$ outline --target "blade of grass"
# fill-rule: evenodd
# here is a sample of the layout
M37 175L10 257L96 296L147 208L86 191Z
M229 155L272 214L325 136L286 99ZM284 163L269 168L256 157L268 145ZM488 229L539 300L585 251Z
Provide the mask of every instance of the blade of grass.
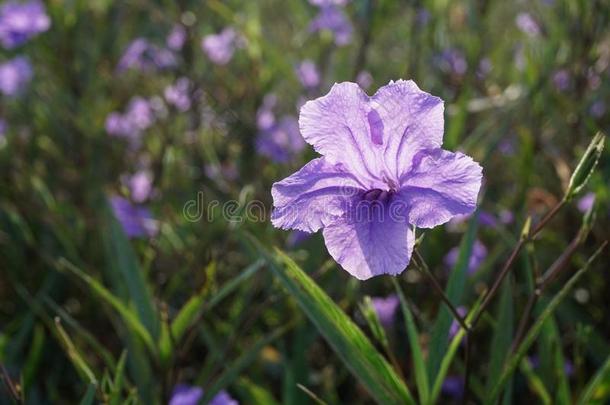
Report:
M531 363L525 358L520 362L520 369L526 378L529 386L532 390L540 399L543 404L547 405L552 403L550 395L543 382L537 374L533 371Z
M202 403L207 403L221 390L227 387L239 377L240 373L254 361L262 348L268 345L288 331L293 325L289 324L274 330L274 331L258 341L252 348L246 351L232 363L226 367L226 369L210 387L205 390L205 394Z
M513 287L510 282L505 282L501 289L501 294L498 311L497 320L489 351L491 355L488 372L488 376L486 384L486 393L489 394L502 371L502 367L510 350L514 329L513 299L512 292Z
M142 339L151 353L155 353L155 347L151 336L148 331L140 321L135 313L97 281L68 261L62 258L57 263L57 268L61 271L67 271L76 276L88 286L97 295L105 302L113 308L121 317L127 326L138 336Z
M610 396L610 357L609 355L604 363L595 374L584 389L580 397L576 403L580 405L603 404Z
M105 228L102 234L106 255L109 265L112 269L108 274L115 279L119 274L122 280L113 280L116 286L125 284L127 287L129 299L133 301L140 321L146 328L153 340L158 340L160 332L160 325L150 292L143 273L129 240L123 231L121 226L114 216L107 203L103 210Z
M425 404L429 404L429 385L427 372L421 347L419 341L419 334L414 320L402 290L396 278L392 278L392 282L399 297L403 314L413 361L413 365L415 373L415 377L420 403Z
M60 320L57 316L55 319L55 326L61 342L76 370L83 380L93 385L97 385L97 378L87 363L82 355L76 347L69 336L63 328Z
M550 316L576 283L589 268L591 264L604 249L608 242L604 242L588 260L584 266L576 272L555 296L537 319L526 336L516 352L508 361L499 380L495 385L491 393L486 399L485 403L489 404L493 404L509 378L514 372L521 360L538 336L546 319Z
M89 384L86 392L84 398L80 401L80 405L93 405L95 402L96 385L94 384Z
M474 214L469 223L466 233L463 237L460 246L458 258L457 262L452 271L445 290L447 296L455 306L459 305L461 300L466 280L468 263L472 252L472 247L474 243L476 234L478 219L478 214ZM431 333L430 350L427 367L428 371L428 378L431 382L436 378L443 358L447 352L449 330L452 322L452 316L449 310L443 305L441 305Z
M277 248L273 256L266 252L256 241L251 238L258 247L258 250L266 256L276 277L296 300L302 309L326 339L337 354L373 397L380 403L402 403L415 404L414 400L406 385L401 381L387 361L374 347L364 334L353 322L315 282L308 276L287 256Z

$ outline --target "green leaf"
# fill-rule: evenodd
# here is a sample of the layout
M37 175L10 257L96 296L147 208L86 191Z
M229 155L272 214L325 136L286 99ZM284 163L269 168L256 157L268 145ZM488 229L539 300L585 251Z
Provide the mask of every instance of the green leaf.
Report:
M207 403L221 390L227 387L238 378L241 372L254 361L260 350L281 336L293 326L289 324L275 330L260 340L253 346L242 354L233 362L228 365L225 370L211 386L205 390L205 394L202 403Z
M379 403L390 404L416 403L408 389L385 359L374 347L364 334L352 321L312 279L308 276L286 255L277 248L273 257L259 246L259 251L264 253L268 258L272 271L311 320L345 364L369 392Z
M442 385L447 375L449 368L456 353L466 333L466 331L460 326L458 331L451 341L445 354L442 359L437 375L435 377L430 397L430 404L436 404L441 391ZM484 295L481 295L472 307L465 320L468 325L471 322L483 301Z
M489 364L488 375L486 386L487 396L491 391L495 383L499 377L502 371L502 367L510 350L513 337L514 321L513 308L512 283L506 281L501 288L501 294L498 311L497 321L489 350L491 357Z
M590 257L584 267L577 271L555 296L537 319L527 334L516 352L508 361L499 380L495 385L491 393L486 399L485 404L493 404L501 391L518 366L521 360L525 355L538 336L546 319L548 319L577 282L589 268L591 264L603 250L608 242L604 242L600 248Z
M57 265L59 270L66 270L75 275L91 288L91 290L101 298L115 310L121 317L129 329L141 338L151 352L155 353L155 347L151 336L148 331L139 320L136 314L109 291L97 281L63 258L58 261Z
M467 276L467 269L473 246L475 240L478 220L478 215L476 212L469 222L468 229L462 239L457 262L452 271L446 287L446 295L455 306L460 306ZM443 303L439 308L438 314L431 333L430 352L428 362L428 378L431 382L436 378L443 358L447 352L449 330L453 321L453 317L448 308Z
M552 403L550 395L543 382L534 372L530 363L527 358L523 358L520 364L520 369L526 378L529 386L539 397L543 404L547 405Z
M429 404L429 385L427 372L422 350L419 341L419 334L414 320L402 290L396 278L391 278L400 300L409 342L415 373L415 377L420 403L425 404Z
M73 364L76 370L83 380L93 385L97 386L97 378L85 360L83 356L74 344L62 326L59 318L55 318L55 326L61 343Z
M171 333L176 342L179 342L187 329L191 326L192 322L198 318L204 309L208 310L212 308L240 286L244 282L257 272L264 264L264 260L259 260L249 266L236 277L227 282L208 302L205 301L203 292L192 297L181 309L171 325Z
M89 384L86 392L84 398L80 401L80 405L93 405L95 402L96 385L94 384Z
M246 378L243 377L238 380L237 385L237 389L240 394L239 398L241 399L243 403L252 404L279 405L277 401L270 392Z
M105 228L102 233L106 255L109 265L109 274L113 279L115 287L125 285L127 286L128 294L119 294L124 298L129 297L133 302L137 311L138 317L149 333L154 340L159 339L160 329L160 324L144 275L134 251L129 240L124 233L121 226L116 219L107 203L104 209L104 224Z
M580 405L600 405L606 403L606 401L610 396L610 356L608 356L605 361L584 389L577 403Z
M360 305L360 309L367 324L373 336L373 338L381 344L385 350L389 351L389 342L384 329L374 308L370 296L365 296L363 301Z

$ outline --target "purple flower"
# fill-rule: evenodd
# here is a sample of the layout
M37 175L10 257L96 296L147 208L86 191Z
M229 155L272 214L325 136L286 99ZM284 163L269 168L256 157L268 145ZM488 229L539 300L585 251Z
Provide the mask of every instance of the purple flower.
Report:
M189 78L183 77L178 79L174 84L166 87L164 91L164 95L166 100L168 104L172 105L178 110L184 112L190 109L191 105L191 100L189 92L190 88L190 83Z
M220 65L225 65L232 59L235 49L239 44L239 38L237 33L232 27L227 27L218 34L211 34L204 37L202 41L202 48L204 52L213 63Z
M263 104L259 108L257 112L257 126L259 130L263 131L267 130L273 126L276 122L275 115L273 110L277 102L277 97L273 94L267 94L263 100Z
M286 243L288 247L293 248L298 246L303 243L310 238L311 238L311 234L306 232L296 230L291 232L290 233Z
M476 73L477 77L481 80L485 79L491 71L493 67L491 61L487 58L482 58L479 62Z
M589 111L591 115L595 118L600 118L605 114L606 110L606 105L604 101L602 100L596 100L591 106Z
M11 49L23 44L36 35L49 29L51 22L45 11L44 5L39 1L18 2L14 1L8 1L0 6L0 42L4 48Z
M515 149L514 140L511 138L506 138L508 139L503 139L498 145L498 149L500 153L506 156L510 156L515 154Z
M373 84L373 78L371 74L367 71L362 71L358 73L356 80L357 84L362 88L366 90Z
M494 228L498 225L498 221L494 215L486 211L481 210L479 213L478 221L479 219L479 224L484 227Z
M168 48L175 51L179 51L183 47L185 42L187 38L187 32L184 26L177 23L172 29L168 35L166 39L166 44Z
M260 154L269 158L279 163L288 163L293 157L304 149L305 143L300 135L298 123L294 117L288 116L283 118L266 130L259 132L256 143L257 149Z
M204 393L203 389L199 387L194 387L183 384L177 384L173 390L169 405L197 405L203 397ZM222 390L209 402L209 405L239 405L238 401L234 400L226 391Z
M338 46L343 46L348 44L351 42L353 29L350 22L342 10L335 6L330 5L321 8L318 14L310 24L309 28L310 32L315 32L327 30L331 32L333 36L335 44Z
M386 328L391 326L394 322L395 315L397 310L400 303L399 297L395 293L386 297L372 297L371 300L372 305L379 319L381 324Z
M475 240L474 245L473 243L471 254L469 258L468 265L468 274L472 275L476 272L486 257L487 255L487 250L485 246L479 240ZM449 268L453 268L456 264L459 256L459 247L453 247L445 257L444 262Z
M459 331L461 326L460 326L459 322L455 319L453 319L452 323L449 330L449 340L453 339L453 338ZM462 306L456 308L457 313L463 318L467 315L468 312L466 308Z
M144 207L134 205L128 200L119 196L114 196L109 200L115 216L121 225L125 233L129 238L146 237L152 237L157 233L158 227L156 222L153 218L149 209Z
M152 176L150 172L146 171L138 171L133 175L129 177L125 178L126 185L130 191L130 195L132 200L137 203L141 203L145 201L150 197L152 189Z
M464 391L464 381L462 377L456 376L447 376L444 381L441 388L442 393L450 397L457 398L462 398Z
M33 74L33 70L29 61L26 57L18 56L4 63L0 64L0 93L4 94L5 96L12 97L16 96L23 92L28 83L31 81Z
M133 97L129 104L126 113L122 114L115 112L110 113L106 119L105 126L107 133L114 136L127 137L135 139L145 130L149 128L155 121L155 115L149 101L141 97Z
M514 220L514 215L510 210L504 209L500 211L499 215L499 219L502 224L506 225L512 223Z
M176 65L176 59L174 53L168 49L162 48L156 45L152 44L145 38L138 38L130 43L119 61L118 68L120 72L131 69L147 72L157 69L165 69Z
M305 60L299 64L296 69L296 72L299 79L304 88L309 89L316 88L320 83L320 74L314 62L310 60Z
M311 161L295 174L272 185L274 208L271 219L275 227L313 232L321 229L329 253L343 268L358 279L367 279L376 275L401 273L409 263L414 241L413 227L431 228L446 222L454 216L474 212L482 178L482 168L467 155L441 150L444 124L442 100L420 90L414 82L399 80L382 87L370 98L357 84L348 82L335 84L327 95L306 103L301 109L299 123L302 136L322 156Z
M419 27L423 27L427 25L430 20L431 16L430 12L424 7L421 7L417 9L415 20L416 18L416 22Z
M350 0L309 0L309 4L320 7L335 6L342 6L346 5L349 1Z
M569 72L565 69L561 69L554 72L552 76L552 80L553 84L558 91L564 91L568 90L570 86L571 80Z
M517 27L524 33L531 37L536 37L540 35L541 31L540 27L538 23L532 16L532 15L526 12L522 12L517 15L515 22Z
M438 63L440 67L444 72L460 76L464 75L466 73L468 66L467 62L462 51L458 49L454 48L448 48L443 51L437 58Z
M577 203L577 207L580 212L585 213L589 211L593 206L595 202L595 197L596 199L595 193L591 192L589 192L579 199Z

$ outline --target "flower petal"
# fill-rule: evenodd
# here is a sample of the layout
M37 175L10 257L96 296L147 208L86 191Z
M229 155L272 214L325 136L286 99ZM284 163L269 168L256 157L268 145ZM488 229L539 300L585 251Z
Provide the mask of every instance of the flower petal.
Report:
M414 156L412 169L400 179L401 188L399 193L400 197L407 205L409 212L409 222L417 227L430 228L444 223L457 215L472 213L475 209L482 178L482 167L467 156L459 152L455 153L439 149L429 151L423 151Z
M412 81L398 80L380 88L371 99L371 106L382 122L385 145L383 157L389 172L387 177L397 179L404 173L409 170L414 156L421 150L439 148L442 144L444 125L444 107L442 99L431 95L423 91Z
M371 215L367 218L355 218L350 215L346 215L331 223L323 229L324 240L330 255L347 271L356 278L363 280L379 275L386 274L396 275L402 272L409 263L414 244L414 234L407 223L405 215L395 215L392 211L392 207L404 207L403 203L397 205L385 204L383 212L381 216L373 210Z
M361 194L363 190L362 185L356 180L354 176L344 170L341 165L328 163L325 158L317 158L305 165L302 169L272 186L272 195L274 203L274 208L271 219L274 226L284 229L295 229L307 232L314 232L328 224L331 220L344 214L356 195Z
M366 183L367 188L382 188L386 186L381 182L383 165L380 140L380 130L374 116L369 119L368 115L370 111L369 98L356 83L344 82L333 86L328 94L315 100L309 101L301 108L299 121L301 133L306 141L313 146L316 151L325 156L329 163L342 163L346 168L350 172Z

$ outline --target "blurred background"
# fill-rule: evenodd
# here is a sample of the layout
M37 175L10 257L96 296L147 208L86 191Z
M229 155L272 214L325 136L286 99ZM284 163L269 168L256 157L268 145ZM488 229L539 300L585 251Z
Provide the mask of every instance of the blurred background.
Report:
M375 343L360 306L365 296L371 296L396 361L410 388L415 386L405 328L388 276L360 283L331 260L320 236L275 230L269 222L272 183L290 175L317 154L299 137L298 110L305 101L326 94L334 82L355 81L371 95L390 80L409 79L445 101L445 149L465 151L485 168L479 214L427 231L419 250L443 286L457 261L460 241L468 228L474 235L461 302L467 308L490 283L515 244L528 214L536 222L561 199L574 168L596 131L607 131L610 123L610 2L603 0L254 0L128 0L7 0L0 3L0 364L0 403L56 404L89 403L183 403L306 404L314 402L368 404L373 400L273 275L244 235L255 238L262 246L283 248ZM564 300L528 353L528 365L514 375L505 403L572 403L610 354L609 256L603 255ZM584 213L594 209L597 218L589 235L566 265L567 275L580 267L609 235L610 164L607 150L584 191L561 210L535 243L519 257L508 280L513 308L503 333L512 336L532 286L531 273L548 267L579 232ZM410 268L399 278L420 331L419 342L426 357L432 323L442 303L418 271ZM497 312L494 305L483 319L472 356L473 402L481 402L497 335ZM464 365L459 356L451 365L438 403L459 403ZM596 397L603 404L610 394L608 374ZM567 276L562 274L549 289L549 294L560 289ZM380 299L390 299L382 314Z

